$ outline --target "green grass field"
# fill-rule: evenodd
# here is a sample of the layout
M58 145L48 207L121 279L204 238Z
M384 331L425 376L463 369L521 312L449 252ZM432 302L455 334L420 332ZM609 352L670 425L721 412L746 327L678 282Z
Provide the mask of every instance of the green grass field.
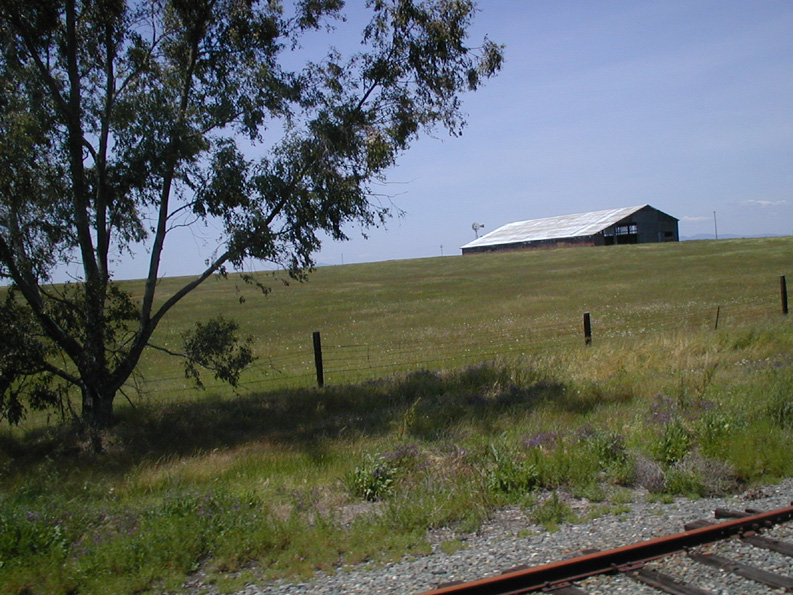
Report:
M379 378L394 372L452 367L486 360L582 346L582 314L591 312L596 345L659 332L694 331L714 327L718 307L720 325L725 328L780 312L779 276L793 269L793 240L784 237L767 239L609 247L588 250L568 249L424 259L322 268L313 273L308 284L271 282L272 292L267 298L238 280L211 279L190 296L162 327L155 341L173 348L191 322L222 313L239 321L244 333L254 336L258 362L242 379L242 392L311 386L315 381L311 332L321 330L326 364L326 381L346 383ZM142 366L151 380L148 395L158 401L192 394L192 389L184 380L179 362L156 352ZM181 279L163 280L163 296L177 287Z
M134 407L118 397L119 423L103 436L106 452L95 455L73 429L34 416L22 427L0 433L0 593L177 593L188 575L200 570L225 593L249 581L301 576L364 561L379 562L429 550L426 530L441 527L470 532L501 505L519 505L545 528L617 511L628 499L725 494L793 475L793 378L791 321L780 312L779 276L793 276L793 238L758 239L554 250L398 261L317 269L306 284L276 282L266 298L234 277L210 280L188 297L160 329L154 341L173 348L191 323L223 312L254 338L257 363L243 375L238 392L208 382L204 393L188 387L180 363L154 351L146 359ZM315 389L311 332L322 331L327 387ZM582 313L591 312L594 344L584 346ZM575 515L566 503L573 496L587 501L587 513ZM178 278L161 282L165 294L179 286Z

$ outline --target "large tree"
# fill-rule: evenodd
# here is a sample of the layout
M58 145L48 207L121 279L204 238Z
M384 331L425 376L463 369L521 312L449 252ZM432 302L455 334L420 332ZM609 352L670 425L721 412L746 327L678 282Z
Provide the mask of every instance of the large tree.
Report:
M354 55L330 49L323 56L292 68L307 32L328 31L343 18L343 0L296 0L290 7L277 0L3 0L0 12L0 273L10 286L0 310L0 416L17 422L28 408L60 404L71 389L81 394L82 420L97 428L111 423L114 399L134 371L161 320L184 297L211 276L250 259L274 262L297 276L310 269L323 234L344 240L347 225L377 226L389 215L387 206L373 199L371 188L421 133L440 126L457 135L462 127L459 93L476 88L501 67L502 49L486 38L473 48L466 35L476 10L470 0L367 0L367 23ZM155 300L167 236L175 227L209 223L223 228L219 248L203 271L170 296ZM249 347L237 341L234 324L219 317L199 325L184 338L189 374L204 366L232 384L251 356ZM113 262L133 249L149 261L142 300L135 301L113 282ZM75 282L53 285L52 273L65 265L80 267ZM262 156L254 160L244 148L254 145Z

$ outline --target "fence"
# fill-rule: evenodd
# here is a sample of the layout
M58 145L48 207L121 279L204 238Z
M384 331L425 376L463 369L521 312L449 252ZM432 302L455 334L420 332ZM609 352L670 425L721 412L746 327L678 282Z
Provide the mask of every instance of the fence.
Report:
M259 358L245 374L237 391L244 394L276 389L302 388L333 383L361 382L417 370L452 369L502 358L507 359L585 345L595 348L606 341L668 332L716 329L735 324L762 320L780 313L772 299L745 298L722 304L704 307L700 304L673 306L658 303L625 312L615 305L599 312L583 313L576 314L538 323L528 320L520 332L495 328L492 332L468 337L453 333L448 344L444 349L437 349L438 342L424 343L418 336L398 341L389 340L385 345L334 343L332 333L307 332L305 345L300 348L258 354ZM166 393L171 397L186 396L195 390L181 373L170 377L149 380L143 386L144 392L150 394ZM780 277L781 313L788 314L785 276Z

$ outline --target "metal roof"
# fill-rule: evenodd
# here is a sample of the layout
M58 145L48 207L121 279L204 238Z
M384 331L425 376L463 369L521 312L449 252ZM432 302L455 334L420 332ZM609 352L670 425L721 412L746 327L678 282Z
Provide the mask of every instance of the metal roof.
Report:
M463 246L462 249L518 243L576 237L593 235L650 205L640 205L615 209L568 215L509 223Z

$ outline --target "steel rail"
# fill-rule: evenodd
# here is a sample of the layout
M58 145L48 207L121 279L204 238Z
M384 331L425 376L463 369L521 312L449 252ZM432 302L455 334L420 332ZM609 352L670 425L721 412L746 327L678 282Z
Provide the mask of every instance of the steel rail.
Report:
M552 590L553 586L578 580L594 575L617 571L628 571L640 568L645 562L667 556L690 548L725 539L735 535L755 532L765 527L790 521L793 517L793 503L788 507L689 530L676 534L603 551L520 570L510 571L500 575L458 584L452 584L424 592L418 595L516 595L541 590Z

